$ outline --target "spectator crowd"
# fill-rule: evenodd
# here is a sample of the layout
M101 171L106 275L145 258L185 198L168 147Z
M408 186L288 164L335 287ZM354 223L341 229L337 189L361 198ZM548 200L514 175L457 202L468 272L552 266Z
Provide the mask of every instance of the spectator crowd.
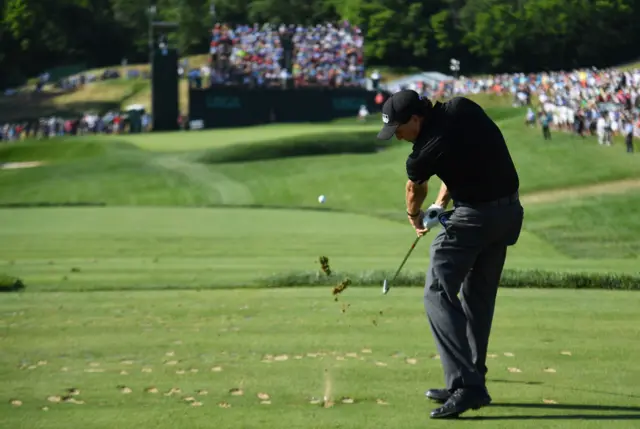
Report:
M258 87L271 86L284 86L288 87L313 86L335 87L346 86L362 86L366 84L363 47L364 37L360 28L346 21L336 23L326 23L313 26L260 24L230 26L226 24L216 24L212 31L210 47L210 66L204 71L204 75L195 75L199 80L203 78L211 84L238 84Z
M181 61L178 67L178 77L188 79L191 86L204 87L214 84L236 84L256 86L281 86L290 84L297 87L310 85L330 87L349 86L366 86L363 44L364 38L361 29L345 20L337 23L325 23L312 26L260 24L233 26L218 22L211 31L208 64L198 67L189 67L188 59ZM109 68L99 72L81 73L52 82L48 73L42 73L33 90L40 93L46 84L53 84L55 89L72 90L82 88L85 84L114 79L151 79L150 71L131 68L123 72L116 68ZM4 96L14 96L18 91L14 89L7 89Z
M214 84L239 85L254 87L285 87L318 86L325 87L366 86L363 45L364 38L360 28L345 21L336 23L326 23L313 26L261 24L233 26L221 23L216 24L211 32L209 51L209 63L201 67L189 67L188 61L181 61L178 67L179 77L188 79L191 86L204 87ZM30 137L47 138L57 136L93 133L125 133L126 121L121 113L114 112L98 114L87 114L77 118L46 117L28 121L5 123L0 120L0 141L12 141ZM53 81L48 73L42 73L33 89L35 93L42 92L45 85L52 85L57 90L74 91L94 82L125 78L130 79L149 79L151 73L134 68L124 71L113 68L94 73L82 73ZM5 91L5 97L14 97L19 91L10 89ZM151 121L146 114L141 120L147 124ZM148 126L143 124L143 131Z
M512 98L513 107L528 106L525 122L531 126L540 125L545 131L545 138L550 137L550 130L567 131L583 136L588 134L597 136L600 144L610 145L614 135L626 138L628 151L633 151L632 140L640 137L640 68L623 71L616 69L598 69L592 68L569 71L530 73L502 74L477 78L462 77L429 82L417 80L405 86L433 99L438 99L460 95L488 93ZM395 92L402 88L394 87L390 91Z
M100 134L122 134L130 131L131 125L127 112L109 112L103 115L98 115L93 113L74 118L65 118L53 116L30 121L23 121L0 124L0 142L13 142L31 138L46 139L55 137ZM142 132L149 131L151 124L151 116L147 113L142 113L140 119Z
M566 72L560 72L525 74L506 74L477 79L462 78L455 81L452 88L454 94L489 92L513 97L513 106L529 106L526 120L528 124L533 125L537 123L557 130L570 131L582 135L588 134L597 135L601 144L610 145L612 136L640 137L640 68L624 71L613 69L582 69Z
M208 65L190 69L188 63L181 62L178 68L179 76L189 79L191 86L204 87L211 85L239 85L253 87L291 87L317 86L329 88L347 86L366 86L363 45L364 37L360 28L345 21L312 26L263 24L241 25L215 24L211 32ZM550 137L549 129L571 131L583 136L587 134L597 135L601 144L609 145L613 136L620 135L632 139L640 136L640 69L623 71L612 69L600 70L594 68L569 71L505 74L472 78L464 77L433 80L429 82L417 80L404 85L432 99L468 94L491 93L512 98L514 107L528 106L525 122L530 126L541 125L546 139ZM126 121L120 112L108 112L102 115L85 115L80 118L67 119L52 117L24 123L0 124L0 140L7 141L31 136L46 137L92 133L125 133ZM98 74L83 74L62 79L54 84L59 88L73 90L91 82L124 77L116 70L106 70ZM127 78L150 78L149 73L133 69L127 72ZM40 77L35 90L39 92L50 77L46 73ZM146 113L142 118L142 130L148 129L150 118ZM388 88L393 92L402 88Z

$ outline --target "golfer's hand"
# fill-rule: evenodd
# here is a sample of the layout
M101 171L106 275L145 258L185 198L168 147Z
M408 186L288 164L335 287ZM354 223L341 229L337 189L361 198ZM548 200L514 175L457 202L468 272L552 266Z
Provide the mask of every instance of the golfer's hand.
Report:
M444 211L443 207L439 205L434 203L427 209L424 215L423 219L423 223L424 227L428 229L432 229L440 223L438 216Z
M414 217L412 217L408 216L409 221L413 228L415 229L418 236L421 236L429 232L429 228L425 228L423 224L424 211L420 211L418 215Z

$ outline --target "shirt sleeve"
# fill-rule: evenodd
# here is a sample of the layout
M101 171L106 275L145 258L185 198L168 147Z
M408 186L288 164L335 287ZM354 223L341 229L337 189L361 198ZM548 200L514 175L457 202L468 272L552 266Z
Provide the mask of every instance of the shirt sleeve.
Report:
M407 175L410 180L415 183L421 184L429 180L434 175L437 173L437 163L442 154L443 139L440 135L431 139L421 148L412 152L407 159L406 165Z

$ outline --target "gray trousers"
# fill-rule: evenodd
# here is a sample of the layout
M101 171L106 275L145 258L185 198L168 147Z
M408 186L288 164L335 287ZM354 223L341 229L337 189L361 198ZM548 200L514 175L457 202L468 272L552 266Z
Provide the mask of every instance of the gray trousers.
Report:
M445 376L446 388L452 391L460 387L484 386L487 371L486 358L498 286L506 257L507 247L516 243L519 237L523 221L523 208L517 201L506 206L483 207L457 206L446 224L433 241L430 252L430 266L427 274L424 297L425 308L432 332L441 360Z

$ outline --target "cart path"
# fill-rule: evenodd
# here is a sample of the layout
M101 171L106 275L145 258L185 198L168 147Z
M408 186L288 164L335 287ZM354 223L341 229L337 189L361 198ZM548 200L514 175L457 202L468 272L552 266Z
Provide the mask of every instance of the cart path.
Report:
M567 198L578 198L591 196L604 195L619 194L638 189L640 191L640 178L628 179L606 182L590 185L564 188L546 191L540 191L524 194L521 198L522 202L526 204L551 203L561 201Z

